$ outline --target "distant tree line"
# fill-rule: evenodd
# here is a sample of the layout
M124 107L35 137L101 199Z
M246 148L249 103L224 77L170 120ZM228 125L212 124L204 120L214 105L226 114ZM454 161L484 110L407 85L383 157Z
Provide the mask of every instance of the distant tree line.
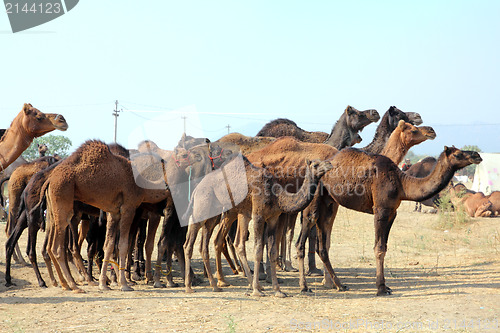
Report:
M22 155L26 160L31 161L39 157L38 149L38 145L45 144L49 150L46 153L47 156L56 154L63 158L67 157L72 144L71 140L67 137L60 135L46 135L38 138L35 138L30 146Z

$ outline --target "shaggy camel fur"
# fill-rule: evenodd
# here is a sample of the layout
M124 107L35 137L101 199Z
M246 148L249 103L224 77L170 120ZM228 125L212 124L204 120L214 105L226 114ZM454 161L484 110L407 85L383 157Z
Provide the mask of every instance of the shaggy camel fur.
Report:
M35 138L39 137L56 129L64 131L68 128L65 120L63 125L59 124L62 116L51 118L31 105L26 103L20 113L14 119L9 128L0 139L0 172L6 168L20 156L24 150L26 150Z
M333 169L323 177L322 182L325 189L320 198L316 196L314 201L304 214L304 225L310 228L315 222L318 229L319 255L326 267L330 277L339 290L346 290L335 274L329 260L328 252L331 230L339 204L347 208L374 215L375 229L375 244L374 251L376 259L377 280L376 278L377 295L388 295L392 293L391 289L386 286L384 275L384 259L387 249L387 242L390 230L395 219L397 210L402 200L418 201L425 200L440 192L450 181L456 171L472 164L479 164L482 160L477 152L463 151L456 148L446 147L439 157L438 162L431 174L424 178L413 178L403 172L387 157L368 153L355 149L350 148L340 151L331 161ZM299 238L299 258L304 256L304 241ZM304 276L300 275L300 285L303 292L308 290ZM330 200L329 206L324 204L319 205L320 200Z
M297 126L295 122L291 120L283 118L278 118L264 125L264 127L257 133L256 137L272 137L277 138L287 136L291 136L299 140L304 142L317 143L322 143L328 138L328 134L324 132L312 132L306 131ZM245 154L243 150L242 149L242 153Z
M51 222L51 236L48 247L48 252L54 264L63 288L81 292L70 273L66 258L65 241L65 231L73 213L73 202L77 200L108 212L104 263L110 262L118 229L120 236L118 247L119 257L118 266L114 264L116 270L119 274L119 282L123 291L133 290L127 283L124 272L128 246L129 230L137 207L143 202L156 203L166 199L168 192L166 188L162 190L145 189L138 186L135 181L130 162L125 158L112 154L107 145L99 141L87 141L69 157L56 166L44 184L42 190L42 195L47 189L47 204ZM99 289L108 291L107 280L107 265L103 265L99 281ZM100 191L96 192L97 187Z
M488 217L495 214L492 210L492 204L486 196L481 192L471 192L463 191L462 187L455 185L450 188L450 193L451 201L455 209L462 207L465 211L470 217Z
M351 106L347 106L347 107L333 127L330 134L324 143L332 146L340 150L345 147L352 145L352 143L356 141L356 134L372 122L377 122L380 118L380 116L376 110L372 109L360 111Z
M400 120L410 123L417 126L423 123L421 117L418 113L410 112L404 112L392 105L386 112L382 118L376 130L375 136L370 144L363 148L361 148L362 150L376 154L380 154L385 146L387 141L394 130L397 127Z
M239 147L241 152L245 156L254 151L262 148L270 144L277 139L274 137L268 137L260 136L252 137L243 135L239 133L231 133L224 136L216 141L216 143L231 143Z
M211 287L216 291L221 291L212 275L208 255L208 242L210 238L209 231L211 227L206 225L211 216L217 216L224 209L229 210L229 214L239 214L239 233L235 244L248 280L252 285L252 274L249 267L244 247L249 220L253 219L255 236L255 261L253 285L253 295L262 295L259 280L259 264L262 260L264 227L267 221L268 249L271 260L271 270L273 289L276 296L286 296L280 290L276 275L276 264L277 260L276 245L276 236L279 232L277 223L279 215L284 212L290 213L299 211L309 204L320 178L330 169L329 161L313 162L306 161L307 166L303 184L298 192L291 194L278 183L277 179L265 170L254 166L243 156L239 155L224 166L218 171L207 175L196 188L185 216L191 216L186 242L184 246L186 258L186 292L193 292L191 285L191 278L189 274L190 262L197 233L200 228L204 228L202 256Z

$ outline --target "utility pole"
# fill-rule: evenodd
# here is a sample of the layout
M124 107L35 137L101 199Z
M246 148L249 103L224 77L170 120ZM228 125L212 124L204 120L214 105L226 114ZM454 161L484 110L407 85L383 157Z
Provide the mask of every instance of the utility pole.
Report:
M184 123L184 134L186 134L186 121L187 117L185 116L180 117L183 119Z
M113 113L114 118L115 116L114 131L114 143L118 142L117 141L117 119L119 115L118 112L118 102L116 99L115 104L115 109Z
M228 124L226 127L228 131L228 134L230 134L230 127L232 127Z

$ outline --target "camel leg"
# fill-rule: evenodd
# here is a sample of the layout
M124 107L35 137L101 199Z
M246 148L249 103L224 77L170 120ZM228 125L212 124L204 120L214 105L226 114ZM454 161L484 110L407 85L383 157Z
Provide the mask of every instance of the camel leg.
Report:
M152 264L151 266L152 259L152 255L154 248L154 242L156 234L157 229L159 225L161 218L160 214L149 214L149 218L147 235L145 243L145 254L146 258L145 263L145 272L147 285L153 283Z
M233 214L225 214L220 223L220 226L214 240L214 244L216 255L216 271L218 283L218 287L225 287L229 284L225 281L223 271L222 272L221 254L223 251L224 244L228 244L227 237L226 237L235 219ZM238 271L232 267L233 273L238 275ZM234 252L234 245L233 247L232 247Z
M49 225L46 229L46 234L44 239L44 243L42 245L42 249L41 253L43 258L46 265L47 271L49 275L49 279L50 279L53 286L57 288L58 284L53 271L52 266L53 259L51 257L48 250L50 241L52 236L50 228L50 226ZM66 280L62 276L62 275L57 275L67 284Z
M252 296L265 296L262 292L262 287L260 286L259 279L260 264L263 258L263 251L264 243L263 239L264 233L265 222L262 216L257 213L253 213L252 218L254 225L254 242L255 256L254 267L253 282L252 286L253 288ZM241 229L240 231L240 238L241 236ZM243 258L240 253L240 257Z
M306 276L305 271L305 247L308 237L310 230L314 225L313 219L310 216L312 213L309 206L303 212L301 228L296 245L297 252L297 256L299 268L299 285L302 292L310 292L312 291L308 288L305 276Z
M46 249L47 253L50 258L49 262L53 263L55 269L61 283L61 287L65 290L69 290L71 289L63 273L62 268L58 262L58 258L54 252L57 245L56 242L58 241L57 236L52 222L47 225L46 245ZM47 267L51 267L51 265L47 265Z
M269 220L267 224L267 243L268 255L270 259L270 272L273 290L276 297L282 298L287 296L285 293L281 292L278 281L276 272L278 259L277 252L277 245L280 241L281 236L283 236L284 228L285 230L287 219L285 215L285 219L279 219L279 217L275 217ZM280 221L285 223L279 223Z
M15 226L10 234L6 243L6 271L5 275L6 281L6 286L16 285L11 282L11 264L12 258L15 252L15 247L21 235L24 230L28 226L26 217L26 213L27 212L23 211L20 218L16 222ZM43 284L40 284L40 279L38 279L40 287L46 287L45 283L42 279Z
M192 221L189 222L186 240L184 244L185 264L185 289L186 293L193 293L194 291L192 288L192 281L193 277L191 274L191 260L194 248L194 244L196 240L197 234L202 225L203 225L207 222L205 221L198 223L191 223Z
M70 247L69 247L74 260L74 263L79 271L84 275L84 278L89 286L94 286L98 285L94 282L92 277L85 268L81 254L81 247L83 240L80 242L80 237L83 237L79 232L84 232L83 238L84 240L87 233L88 233L90 220L81 220L80 224L80 218L72 218L70 226L73 237L69 237L72 241ZM81 228L77 227L82 224ZM74 241L78 239L78 242Z
M321 212L320 216L316 224L317 228L318 244L318 254L324 265L325 269L325 286L328 287L335 285L338 291L346 291L348 288L342 284L336 275L329 259L330 236L333 225L339 206L337 203L333 203L330 209L323 206Z
M214 228L219 218L215 217L208 220L203 224L202 231L202 257L207 275L207 277L214 292L219 292L223 290L218 287L216 282L213 276L210 264L209 255L209 246L210 238L212 234Z
M377 296L383 296L392 294L392 290L385 285L384 268L384 261L387 250L387 243L390 230L397 213L391 209L374 207L375 240L374 252L376 259L376 276Z
M86 219L82 219L80 225L79 223L78 232L78 241L77 246L78 244L78 249L82 250L81 249L82 246L90 227L90 220Z
M119 263L118 280L122 291L133 291L133 288L128 285L127 280L125 274L125 267L127 267L127 258L129 251L130 247L129 238L131 226L132 225L136 209L122 206L120 210L121 219L119 224L120 234L118 246Z
M15 209L9 209L9 212L10 211L8 215L6 227L6 231L7 237L11 237L10 236L17 223L14 222L17 215L17 208ZM21 252L16 239L16 242L14 246L14 251L12 255L12 257L17 264L22 264L20 265L28 266L28 264L24 259ZM10 203L13 205L17 205L19 203L14 202Z
M164 222L163 220L162 231L157 247L157 258L154 272L153 276L154 282L154 288L178 287L178 284L174 283L172 277L171 271L172 263L172 251L169 250L170 243L169 241L173 232L175 223L179 223L176 211L172 207L168 207L165 211ZM167 281L167 285L161 283L160 279L162 259L167 250L167 275L166 277ZM184 271L184 265L181 265L181 270ZM184 253L182 249L182 257ZM184 274L181 275L184 277Z
M252 273L250 269L246 255L246 250L245 246L250 218L244 215L240 214L239 213L238 218L237 234L235 240L234 245L237 250L237 253L239 257L249 284L252 287ZM259 265L260 262L256 262L256 265Z
M292 246L294 234L295 224L296 224L297 214L287 214L286 228L284 230L287 232L283 235L286 235L285 239L286 241L284 262L285 266L285 271L291 272L295 272L299 271L292 266Z
M115 214L108 213L107 219L106 230L106 237L104 245L104 256L103 263L99 279L99 290L111 290L107 285L108 278L107 277L107 273L108 263L110 263L113 254L114 246L116 235L116 230L120 215L115 213ZM118 269L115 264L115 269Z
M308 270L307 275L312 276L321 276L324 274L323 273L316 265L317 239L317 228L315 224L311 227L311 228L306 236L307 239L308 237Z

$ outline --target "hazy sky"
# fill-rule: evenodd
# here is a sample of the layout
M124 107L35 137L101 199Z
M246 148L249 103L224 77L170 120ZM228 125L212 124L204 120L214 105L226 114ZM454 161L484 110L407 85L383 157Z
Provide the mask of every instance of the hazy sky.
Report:
M0 14L0 56L2 67L0 79L0 128L7 127L26 101L45 112L61 112L71 126L66 133L76 147L86 139L98 138L110 143L113 139L113 101L118 100L123 111L118 120L118 141L132 149L140 139L148 138L170 147L180 136L184 127L181 116L185 114L188 134L218 138L226 133L228 123L232 130L253 136L269 120L279 117L291 118L303 129L329 131L348 104L360 109L376 108L382 115L392 104L405 111L419 112L427 125L434 126L438 136L434 141L421 144L414 152L436 154L446 145L476 144L487 152L499 152L500 58L500 2L495 1L159 1L98 1L84 0L62 17L24 32L13 34L6 14ZM361 133L363 146L372 140L375 125L370 125Z

